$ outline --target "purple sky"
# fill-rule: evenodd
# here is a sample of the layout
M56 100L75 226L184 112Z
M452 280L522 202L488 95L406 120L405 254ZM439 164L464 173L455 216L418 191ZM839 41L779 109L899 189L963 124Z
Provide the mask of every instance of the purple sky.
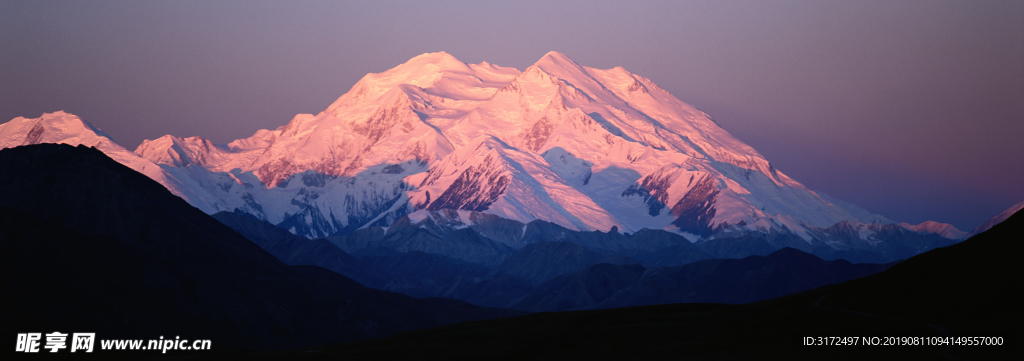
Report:
M18 116L32 117L63 109L98 125L128 149L165 134L200 136L222 143L283 125L298 113L318 113L367 73L384 71L424 52L445 51L470 64L482 61L524 69L550 50L562 51L582 65L600 68L619 66L650 79L683 100L712 115L721 126L765 155L776 167L811 188L901 222L942 221L967 231L1024 198L1024 1L714 1L616 2L522 1L493 3L477 1L372 2L140 1L0 1L0 123Z

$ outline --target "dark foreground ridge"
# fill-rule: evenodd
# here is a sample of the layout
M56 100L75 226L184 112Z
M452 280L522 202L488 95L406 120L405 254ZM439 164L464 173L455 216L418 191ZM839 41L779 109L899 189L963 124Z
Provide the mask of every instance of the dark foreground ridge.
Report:
M630 359L840 359L861 360L870 358L899 359L1018 359L1020 354L1022 289L1018 260L1022 252L1021 234L1024 230L1024 212L1020 212L988 231L956 245L929 251L875 275L788 296L742 305L702 304L679 304L540 314L459 324L411 332L379 340L348 343L298 352L233 355L239 358L338 359L471 359ZM805 337L825 337L916 337L1002 337L1004 346L804 346Z
M369 289L348 278L315 266L289 266L218 221L196 209L154 181L114 161L95 148L42 144L0 150L0 339L13 343L18 332L96 332L98 339L156 339L162 336L212 340L214 349L286 349L317 346L331 342L376 338L411 330L473 320L516 315L520 312L483 308L444 298L420 300L397 293Z

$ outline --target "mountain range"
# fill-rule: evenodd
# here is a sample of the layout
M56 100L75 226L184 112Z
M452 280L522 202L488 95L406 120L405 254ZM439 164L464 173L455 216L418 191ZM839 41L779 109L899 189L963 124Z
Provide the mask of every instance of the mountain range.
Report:
M1024 284L1015 274L1022 249L1021 236L1024 231L1024 212L1019 211L985 231L956 245L928 251L874 275L778 298L740 305L689 303L569 312L545 312L525 316L459 324L411 332L388 338L366 342L340 344L288 353L284 355L313 355L310 359L409 358L460 360L500 358L505 359L683 359L706 360L733 359L931 359L1014 360L1019 358ZM618 275L629 276L630 270L621 270ZM987 340L990 345L977 345L978 340Z
M331 342L378 338L405 331L457 322L520 315L515 311L479 307L455 300L421 295L417 297L370 289L342 275L355 274L364 283L385 282L415 291L430 290L415 283L436 284L445 271L470 286L450 287L458 298L472 299L481 304L507 302L507 306L533 312L687 302L743 303L771 298L877 273L891 266L824 260L788 247L768 255L733 259L679 260L682 265L647 268L631 258L579 246L629 244L629 237L615 233L571 231L543 221L530 222L523 238L561 236L566 240L536 241L520 248L491 271L482 265L495 260L485 252L466 252L457 256L475 263L415 250L401 252L381 246L351 255L336 246L359 243L359 237L308 240L245 214L219 213L216 220L185 203L149 178L117 163L93 147L44 144L0 150L0 216L0 257L5 269L0 285L5 295L0 327L5 335L40 329L79 329L96 331L105 338L155 337L171 333L215 339L221 347L263 350L321 346ZM906 291L846 291L834 300L850 308L867 307L887 312L887 295ZM476 224L443 237L460 244L489 243L479 233L490 233ZM685 245L697 254L702 249L680 236L666 231L638 232L644 240ZM991 280L971 288L980 295L966 300L1004 302L1007 295L982 296L995 290ZM945 268L942 261L926 261L951 281L980 276ZM412 232L430 238L441 223L426 228L410 225L388 228L393 232ZM978 329L994 316L961 319ZM1002 231L982 233L1013 239L1008 227L997 228ZM418 237L395 237L396 242L413 247ZM382 229L374 227L361 231L386 236ZM943 248L927 254L958 255ZM898 273L919 277L913 267ZM971 265L986 263L972 255ZM969 248L976 255L983 241ZM864 304L850 300L875 297ZM900 282L890 281L888 287L900 288ZM244 231L238 234L224 224Z
M119 145L97 127L67 112L48 113L39 118L17 118L0 126L0 148L49 142L94 146L117 161L143 173L207 214L222 212L245 213L297 235L312 238L348 235L371 226L389 227L404 218L415 223L445 209L495 216L472 219L504 219L525 225L538 219L575 232L665 230L695 242L711 242L740 256L793 247L830 259L842 258L857 262L889 262L961 240L965 233L942 223L900 224L809 189L772 166L761 154L724 131L710 116L677 99L650 80L621 68L597 69L579 65L561 53L551 52L523 71L486 63L466 64L443 52L420 55L383 73L368 74L320 114L299 114L284 126L220 145L199 137L182 138L170 135L144 142L133 152ZM912 232L928 239L903 240Z
M486 63L466 64L445 53L423 54L385 72L367 75L320 114L300 114L284 126L225 144L170 135L143 142L134 152L122 147L97 127L65 111L0 123L0 259L4 265L1 328L6 335L39 329L84 329L110 337L143 338L173 332L245 349L288 349L383 337L422 328L536 312L612 309L575 315L608 315L624 321L670 309L627 307L681 303L668 318L693 320L716 335L718 323L764 330L764 320L789 315L803 324L820 314L862 326L899 318L892 330L979 330L1020 295L1016 283L1003 292L992 282L943 288L926 274L939 274L953 281L983 276L975 269L1007 270L984 262L981 249L1013 250L1005 241L990 240L1019 230L1021 202L969 233L939 222L897 223L809 189L774 168L762 155L725 132L711 117L672 96L651 81L620 68L601 70L580 65L553 51L522 72ZM999 310L969 313L980 318L929 318L935 307L908 312L909 300L926 301L906 287L959 307L975 307L989 294ZM448 327L455 340L466 340L464 329L478 327L485 336L574 315L540 316ZM814 320L812 330L843 330ZM417 345L423 332L398 337ZM905 310L915 327L888 307ZM967 264L950 253L964 249Z
M535 312L617 307L682 302L743 303L762 300L869 275L883 270L892 264L852 263L842 260L827 261L794 248L765 249L765 255L740 256L734 253L719 254L705 249L674 233L648 230L630 236L614 233L572 231L551 223L536 221L512 228L522 233L522 246L516 248L491 240L495 233L482 228L479 223L462 229L446 228L432 221L425 225L396 223L386 231L376 227L356 232L350 235L311 240L293 235L247 214L221 212L213 216L288 264L321 266L361 282L369 287L404 293L417 297L440 297L453 298L486 307L507 308Z

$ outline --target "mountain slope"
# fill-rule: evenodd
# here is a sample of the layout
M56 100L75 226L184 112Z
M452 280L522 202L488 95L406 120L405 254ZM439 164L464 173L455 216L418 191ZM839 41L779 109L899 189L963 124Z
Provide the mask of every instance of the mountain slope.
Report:
M601 303L593 306L599 308L608 308L655 304L680 303L727 303L736 304L752 302L787 295L866 276L885 270L889 265L869 264L852 264L844 260L826 261L793 248L785 248L765 256L753 256L741 259L711 260L701 260L682 266L653 269L644 274L636 283L610 296Z
M466 323L413 332L364 343L350 343L317 349L317 355L325 359L370 357L399 358L418 355L426 346L437 359L524 358L552 357L620 359L853 359L1018 359L1023 284L1017 274L1017 258L1023 245L1019 240L1024 230L1024 213L1018 213L991 229L956 245L927 252L873 276L776 299L740 305L681 304L539 314L482 322ZM901 346L863 345L863 337L879 337L879 343L884 334L924 337L1002 337L1003 346ZM856 336L858 345L806 345L806 337Z
M537 220L554 223L569 230L639 232L645 229L672 231L694 241L739 232L786 233L805 240L811 248L829 247L843 252L845 246L819 232L840 222L855 224L892 223L878 215L807 189L775 168L754 149L730 135L708 115L672 96L652 81L621 68L597 69L580 65L563 54L552 51L522 71L486 64L466 64L444 52L423 54L387 71L367 75L319 114L300 114L278 129L257 131L253 136L218 146L200 137L181 138L170 135L143 142L132 156L92 127L67 113L48 114L38 119L19 118L0 126L0 147L40 142L100 142L114 158L143 172L209 215L221 211L247 213L298 235L313 238L342 235L372 226L387 227L411 213L446 209L482 213L525 224ZM957 238L960 233L939 223L905 227L914 231ZM880 242L873 229L865 229L854 243L883 247L891 240ZM63 118L65 133L46 130L36 135L34 124L49 124Z
M980 225L964 237L965 239L986 231L996 225L1003 222L1013 215L1017 213L1022 209L1024 209L1024 201L1016 204Z
M522 248L513 254L495 269L496 272L521 279L537 285L556 276L569 273L601 263L620 264L635 264L640 262L621 255L607 255L583 248L573 243L564 241L554 241L533 243Z
M135 153L167 168L195 166L215 174L232 173L245 187L207 188L216 195L216 210L232 211L236 208L305 236L325 236L373 224L385 226L413 210L451 208L490 213L525 223L539 218L576 230L606 230L616 226L624 231L667 228L702 236L724 227L781 228L775 215L787 215L810 225L826 227L843 220L885 221L856 208L831 202L774 169L762 155L725 132L709 116L673 97L651 81L620 68L604 70L581 66L559 52L551 52L523 71L486 64L466 64L445 53L424 54L383 73L367 75L329 107L317 115L299 115L280 129L262 131L224 146L214 146L201 139L167 137L143 143ZM202 184L211 174L188 174ZM355 181L360 187L344 186Z
M384 336L405 330L510 314L504 311L477 308L442 300L417 300L404 295L368 289L349 279L318 267L289 267L229 228L191 206L145 176L123 166L92 147L45 144L0 150L0 223L0 262L5 267L0 285L4 295L0 317L4 335L31 330L92 330L102 338L153 338L170 333L196 338L211 338L224 347L289 348Z
M623 289L628 288L643 276L646 269L638 264L628 265L614 265L606 263L600 263L578 271L552 278L529 293L509 304L508 308L518 309L533 312L551 312L584 309L602 302Z
M866 276L885 270L889 265L867 264L852 264L846 261L826 261L795 249L785 248L763 257L753 256L741 259L712 259L698 261L675 267L646 268L640 265L615 265L603 263L551 278L522 298L509 304L509 308L538 312L544 312L679 303L748 303L791 294Z
M350 278L369 287L376 287L386 283L385 278L381 275L371 271L362 263L324 239L317 239L311 240L304 237L294 235L269 223L254 218L249 215L224 212L220 212L211 216L236 231L285 263L291 265L304 265L319 266Z
M956 245L933 250L903 262L880 274L844 284L822 301L822 305L865 312L882 316L895 317L948 326L949 330L958 334L993 333L1003 330L1016 330L1010 334L1001 334L1008 337L1021 335L1019 325L1023 315L1019 307L1024 294L1024 286L1019 277L1011 276L1019 271L1018 257L1024 249L1020 240L1024 230L1024 212L1016 211L1004 220L984 232Z
M141 157L118 144L108 135L96 126L72 114L62 111L47 113L38 118L31 119L20 117L0 125L0 149L35 144L66 144L74 146L81 145L97 148L109 157L161 184L170 191L204 212L211 213L222 207L216 205L219 201L216 195L208 190L220 188L239 181L227 174L213 175L197 167L183 168L164 166ZM197 162L176 154L178 160L177 164L186 166ZM210 146L208 141L195 137L188 140L202 143L199 148ZM191 147L184 146L177 149L183 153ZM160 139L170 139L168 136Z

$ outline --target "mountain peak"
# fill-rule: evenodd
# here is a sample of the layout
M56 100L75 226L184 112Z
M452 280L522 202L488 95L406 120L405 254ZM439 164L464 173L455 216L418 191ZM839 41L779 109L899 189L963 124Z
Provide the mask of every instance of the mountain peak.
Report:
M425 53L414 57L405 63L393 69L406 68L410 68L419 69L433 65L437 70L444 71L472 72L469 66L455 57L442 51L433 53Z
M582 67L577 63L564 54L556 51L551 51L547 53L531 67L536 67L556 77L562 77L565 72L571 72L574 70L583 71Z
M430 89L439 88L442 93L450 92L447 85L452 82L444 79L456 79L455 83L473 85L482 81L471 66L444 52L436 53L425 53L414 57L402 64L380 73L371 73L366 75L354 85L350 91L343 95L327 108L328 112L377 99L391 90L404 85L408 85L424 89Z
M549 51L541 58L540 62L547 61L577 64L565 54L557 51Z
M156 164L165 164L177 167L184 167L193 164L201 165L207 162L207 158L218 151L218 147L208 140L198 136L181 138L170 135L166 135L154 140L144 140L134 153L141 157L151 161Z
M99 128L75 115L62 110L51 113L44 113L38 118L33 119L21 117L16 118L7 123L0 125L0 146L7 147L45 143L61 143L73 145L83 144L89 146L93 146L105 151L110 149L105 149L116 145L110 137Z

